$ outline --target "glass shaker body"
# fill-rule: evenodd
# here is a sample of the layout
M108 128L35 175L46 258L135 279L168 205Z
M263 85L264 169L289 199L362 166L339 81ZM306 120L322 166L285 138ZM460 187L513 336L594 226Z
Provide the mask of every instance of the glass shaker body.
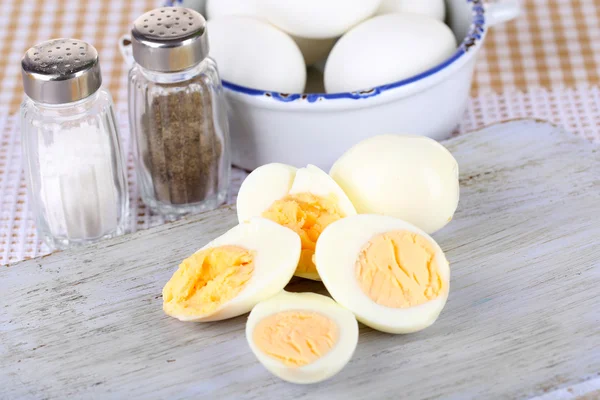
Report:
M101 87L93 94L81 100L64 104L46 104L26 97L21 106L21 122L22 144L29 197L39 234L47 244L54 248L64 249L73 245L84 244L125 233L128 207L128 187L111 95Z
M130 127L134 137L136 170L143 200L153 211L172 217L214 209L226 201L230 172L230 157L227 118L222 84L214 61L207 56L199 64L180 72L157 72L148 70L139 65L133 67L129 75L129 107Z

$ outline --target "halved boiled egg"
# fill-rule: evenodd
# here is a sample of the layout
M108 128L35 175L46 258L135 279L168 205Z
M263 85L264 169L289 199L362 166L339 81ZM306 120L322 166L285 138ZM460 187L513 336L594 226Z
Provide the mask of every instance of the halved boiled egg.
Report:
M240 188L237 201L237 207L238 217L240 222L246 221L253 217L260 216L271 220L291 229L300 236L302 245L302 252L295 275L314 280L320 280L313 259L316 243L322 231L330 224L345 217L356 214L356 210L344 192L330 176L315 166L309 165L305 168L298 169L288 165L274 163L259 167L248 176Z
M163 289L163 309L166 314L183 321L209 322L235 317L248 312L259 302L280 292L292 278L300 256L301 243L297 235L292 231L266 219L254 218L235 227L211 242L190 257L184 260Z
M358 339L358 324L353 314L328 297L312 293L291 293L283 291L275 297L260 303L250 313L246 327L246 337L253 352L258 359L271 373L288 382L303 384L314 383L328 379L339 372L350 360L355 350Z
M360 322L375 329L390 333L411 333L427 328L435 322L446 303L449 292L450 270L445 255L437 243L423 231L404 221L393 217L363 214L347 218L331 224L321 235L317 244L315 258L319 274L332 297L340 304L352 311Z

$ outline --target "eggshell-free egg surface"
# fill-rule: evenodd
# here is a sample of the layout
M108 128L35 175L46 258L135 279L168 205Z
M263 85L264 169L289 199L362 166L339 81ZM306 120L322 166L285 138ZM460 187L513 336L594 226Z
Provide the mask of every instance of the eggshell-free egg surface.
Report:
M433 324L445 305L449 291L450 269L444 253L434 240L415 226L396 218L377 215L357 215L334 222L322 233L317 244L315 259L319 274L332 297L341 305L352 311L360 322L380 331L391 333L409 333L419 331Z
M260 216L274 221L294 231L300 236L302 243L302 254L295 275L309 279L320 280L313 261L314 250L320 233L332 222L350 215L356 214L356 210L344 192L332 178L317 167L310 165L305 168L298 169L287 165L274 163L261 166L251 173L242 184L238 193L237 206L238 218L240 222L246 221L253 217Z
M299 237L292 231L264 218L254 218L233 228L208 244L191 256L184 260L163 289L163 309L165 313L182 321L216 321L234 317L249 312L257 303L278 293L285 287L294 274L300 255L301 246Z
M306 68L302 53L292 38L286 34L268 23L253 18L238 16L222 16L208 21L208 27L210 47L210 54L217 62L221 75L224 79L233 83L255 89L287 93L300 93L304 91L306 80Z
M358 324L353 314L327 297L312 293L289 293L284 291L272 298L258 304L249 315L246 327L246 338L251 349L257 358L271 373L289 382L302 384L315 383L328 379L339 372L350 360L356 347L358 338Z
M377 12L378 15L394 13L411 13L425 15L439 20L444 22L445 16L445 5L444 0L383 0Z
M244 16L262 20L268 22L259 12L258 4L258 0L209 0L207 4L207 19L211 20L217 18L230 15ZM290 35L298 46L303 55L306 65L310 66L326 58L334 44L335 38L325 39L308 39Z
M373 15L379 7L381 0L305 0L301 1L293 0L259 0L259 13L276 26L293 35L306 38L322 39L339 37L351 28L357 24Z
M345 192L361 214L380 214L400 218L431 234L445 226L452 218L458 206L460 192L459 183L459 166L452 154L441 144L429 138L409 135L383 135L368 139L356 145L346 152L331 168L330 174Z
M352 29L337 42L328 57L325 69L325 86L328 93L334 93L363 90L409 78L436 66L449 58L456 49L456 42L453 33L444 23L426 16L411 14L390 14L374 17Z
M257 0L208 0L206 7L207 20L213 19L229 15L245 16L249 17L260 18L258 11Z

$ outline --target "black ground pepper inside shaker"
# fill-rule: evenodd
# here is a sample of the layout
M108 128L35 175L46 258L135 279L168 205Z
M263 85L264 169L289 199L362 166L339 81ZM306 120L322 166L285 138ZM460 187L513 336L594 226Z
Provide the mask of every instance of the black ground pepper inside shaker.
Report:
M208 57L208 46L205 20L201 15L192 10L176 7L166 7L148 12L136 20L132 33L133 51L136 62L130 73L129 99L130 103L130 121L136 143L136 165L141 185L142 197L152 210L168 215L178 215L213 209L224 202L226 196L230 170L227 125L222 86L214 61ZM187 21L178 26L177 21Z

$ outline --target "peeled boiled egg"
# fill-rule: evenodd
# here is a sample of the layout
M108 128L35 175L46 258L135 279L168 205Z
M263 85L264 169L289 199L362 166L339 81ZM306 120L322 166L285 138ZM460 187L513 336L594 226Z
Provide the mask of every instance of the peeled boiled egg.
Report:
M245 16L257 18L261 18L258 11L257 0L208 0L206 6L206 12L208 20L230 15Z
M244 16L251 17L267 21L263 18L259 11L258 0L209 0L207 4L207 16L209 20L215 18L230 15ZM335 38L321 39L308 39L290 35L298 46L303 55L306 65L310 66L326 58L334 44Z
M356 215L333 223L322 233L317 244L315 259L319 274L332 297L341 305L352 311L360 322L377 330L394 334L415 332L426 328L434 323L445 305L449 291L450 269L444 253L435 241L423 231L405 221L392 217L376 215Z
M222 78L238 85L261 90L285 93L303 93L306 81L306 67L302 53L292 38L273 26L260 20L241 16L222 16L208 21L208 26L210 49L210 55L217 61Z
M371 18L352 29L337 42L329 55L325 68L325 86L328 93L349 92L368 89L406 79L424 72L447 60L456 51L456 42L452 31L443 23L431 17L412 14L388 14Z
M383 0L377 12L378 15L394 13L411 13L425 15L439 20L444 22L445 16L445 4L444 0Z
M239 222L247 221L254 217L263 217L276 222L294 231L300 236L302 245L301 255L295 275L301 277L314 280L320 280L314 264L313 257L317 240L321 232L331 223L345 217L356 214L356 210L344 192L332 178L317 167L309 165L305 168L298 169L288 165L273 163L259 167L248 176L240 187L237 200L237 210Z
M340 36L357 24L373 15L379 7L381 0L305 0L301 1L291 0L260 0L258 4L260 14L277 27L295 36L316 39L336 38Z
M360 214L381 214L400 218L431 234L444 227L452 218L457 208L460 194L459 181L459 166L452 154L441 144L427 137L408 135L384 135L371 138L359 143L346 152L331 168L330 174L345 192Z
M190 257L184 260L163 289L163 309L166 314L182 321L204 322L221 320L238 316L248 312L258 303L280 292L292 278L300 256L301 245L298 236L292 231L266 219L254 218L235 227L211 242Z
M272 373L282 379L292 383L305 384L320 382L334 376L349 362L356 348L358 339L358 324L353 314L327 297L312 293L289 293L284 291L276 296L258 304L249 315L246 327L246 337L251 349L259 361Z

